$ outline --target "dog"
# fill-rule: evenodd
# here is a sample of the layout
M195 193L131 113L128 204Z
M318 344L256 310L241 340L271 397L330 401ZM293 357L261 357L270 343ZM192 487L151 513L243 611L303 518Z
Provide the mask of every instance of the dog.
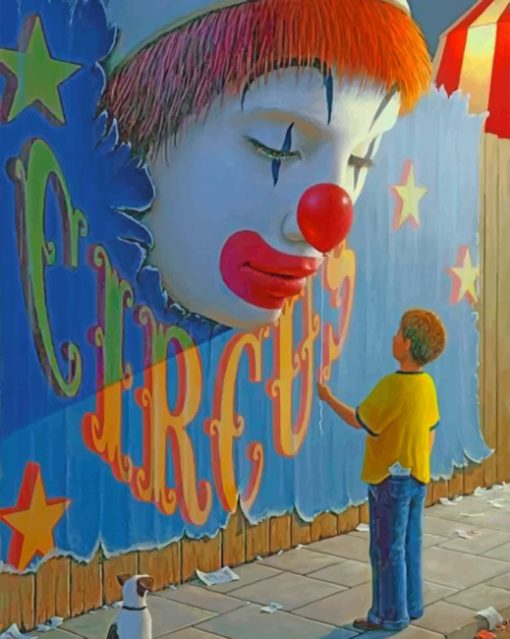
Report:
M117 575L117 579L122 588L122 606L116 620L109 629L107 639L153 639L152 632L152 621L150 613L147 606L147 593L152 592L154 585L154 579L148 575L139 575L131 576L127 574Z

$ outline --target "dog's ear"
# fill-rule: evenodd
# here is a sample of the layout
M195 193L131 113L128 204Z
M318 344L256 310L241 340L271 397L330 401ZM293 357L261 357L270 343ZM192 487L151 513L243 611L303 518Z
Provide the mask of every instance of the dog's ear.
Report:
M137 592L139 596L143 596L147 591L152 592L154 587L154 579L149 576L144 576L137 579Z
M122 573L124 574L117 575L117 580L121 587L130 579L131 575L130 575L126 573Z

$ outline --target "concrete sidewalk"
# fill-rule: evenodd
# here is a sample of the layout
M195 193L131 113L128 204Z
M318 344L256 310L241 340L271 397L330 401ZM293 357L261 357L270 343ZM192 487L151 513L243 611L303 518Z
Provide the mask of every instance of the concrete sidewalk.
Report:
M355 617L365 615L370 604L370 570L368 562L368 533L356 532L325 540L235 569L242 580L208 590L196 582L150 596L155 639L349 639L360 635L349 625ZM475 618L476 611L492 605L504 615L510 615L510 486L503 489L493 490L482 496L465 498L454 506L440 505L427 509L425 520L425 547L426 615L396 636L402 639L466 639L473 636L479 624ZM38 635L46 639L106 639L108 627L117 613L114 608L95 612L67 622L58 630ZM273 614L261 613L260 606L277 601L284 609ZM477 533L469 539L459 538L458 529ZM375 639L387 637L393 633L369 633Z

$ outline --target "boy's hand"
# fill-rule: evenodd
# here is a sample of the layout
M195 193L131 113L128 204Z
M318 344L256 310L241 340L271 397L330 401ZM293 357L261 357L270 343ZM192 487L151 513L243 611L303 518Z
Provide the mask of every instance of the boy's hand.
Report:
M318 395L320 400L326 402L328 402L332 396L332 394L328 386L319 382L317 385Z
M328 386L319 382L317 385L318 396L321 401L326 402L341 419L354 428L359 429L362 427L357 418L355 409L344 403L334 396Z

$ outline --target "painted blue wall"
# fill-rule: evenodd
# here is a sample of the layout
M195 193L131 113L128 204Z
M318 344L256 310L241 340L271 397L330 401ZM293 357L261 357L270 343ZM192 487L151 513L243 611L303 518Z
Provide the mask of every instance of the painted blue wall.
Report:
M114 43L99 0L79 0L71 34L65 4L43 0L8 1L0 23L0 48L16 48L19 24L35 12L39 13L54 58L82 65L61 91L66 124L56 128L36 108L28 108L11 122L2 124L0 152L0 191L4 216L0 244L3 266L0 270L0 391L0 514L23 507L25 478L37 467L49 500L70 500L65 514L54 526L55 550L83 559L92 557L100 540L109 553L162 545L182 536L214 535L228 518L216 490L208 519L203 525L190 524L178 509L173 515L163 514L151 502L135 498L126 482L117 480L108 464L84 443L84 415L96 412L96 343L89 330L98 323L97 276L90 259L92 245L104 245L121 277L133 284L136 303L154 306L147 282L135 282L148 234L136 215L125 215L123 210L140 211L150 204L153 189L146 173L125 146L118 146L115 127L108 131L105 117L95 115L105 79L100 64ZM473 309L464 299L457 305L450 304L451 278L448 273L460 246L469 246L474 263L478 265L479 144L482 120L468 115L465 102L459 95L450 100L435 91L385 139L358 206L350 244L357 258L357 278L351 327L342 357L333 366L331 384L335 393L355 405L380 376L392 371L391 339L403 309L416 305L432 307L444 318L450 337L447 353L429 369L437 382L442 418L432 465L434 477L450 475L454 467L483 459L490 453L479 430L477 395L478 333ZM265 340L260 382L249 382L246 358L241 364L235 409L247 422L234 447L236 483L242 493L250 481L251 462L245 454L251 442L261 442L266 455L260 490L247 515L254 521L295 508L308 520L322 510L339 511L366 498L366 486L360 479L365 434L346 427L314 397L306 440L296 457L286 457L275 447L273 412L266 384L273 374L273 338ZM46 292L55 343L74 340L83 355L83 384L71 400L53 392L38 359L23 291L27 279L16 241L20 228L13 184L6 169L32 137L45 141L63 169L73 205L86 213L90 232L80 245L78 268L64 268L58 202L50 188L46 203L46 235L55 240L56 263L46 269ZM197 319L185 327L199 343L203 367L203 402L188 429L196 456L198 478L214 484L210 441L203 424L211 416L218 363L233 332L207 335ZM133 364L133 382L123 399L122 449L139 467L142 463L142 405L132 393L145 385L140 323L127 311L124 331L125 361ZM412 161L418 185L428 189L420 207L420 227L393 228L396 201L391 189L402 182L402 170ZM12 564L13 530L0 520L0 562ZM314 307L328 323L338 322L338 312L325 300L315 279ZM294 385L294 417L303 392L302 375ZM165 483L177 484L175 463L169 458ZM295 342L304 338L299 313L295 313ZM176 393L171 357L167 395ZM317 340L313 354L316 371L322 362ZM156 303L156 318L172 324L171 318L161 316ZM35 567L41 558L34 555L29 567Z

